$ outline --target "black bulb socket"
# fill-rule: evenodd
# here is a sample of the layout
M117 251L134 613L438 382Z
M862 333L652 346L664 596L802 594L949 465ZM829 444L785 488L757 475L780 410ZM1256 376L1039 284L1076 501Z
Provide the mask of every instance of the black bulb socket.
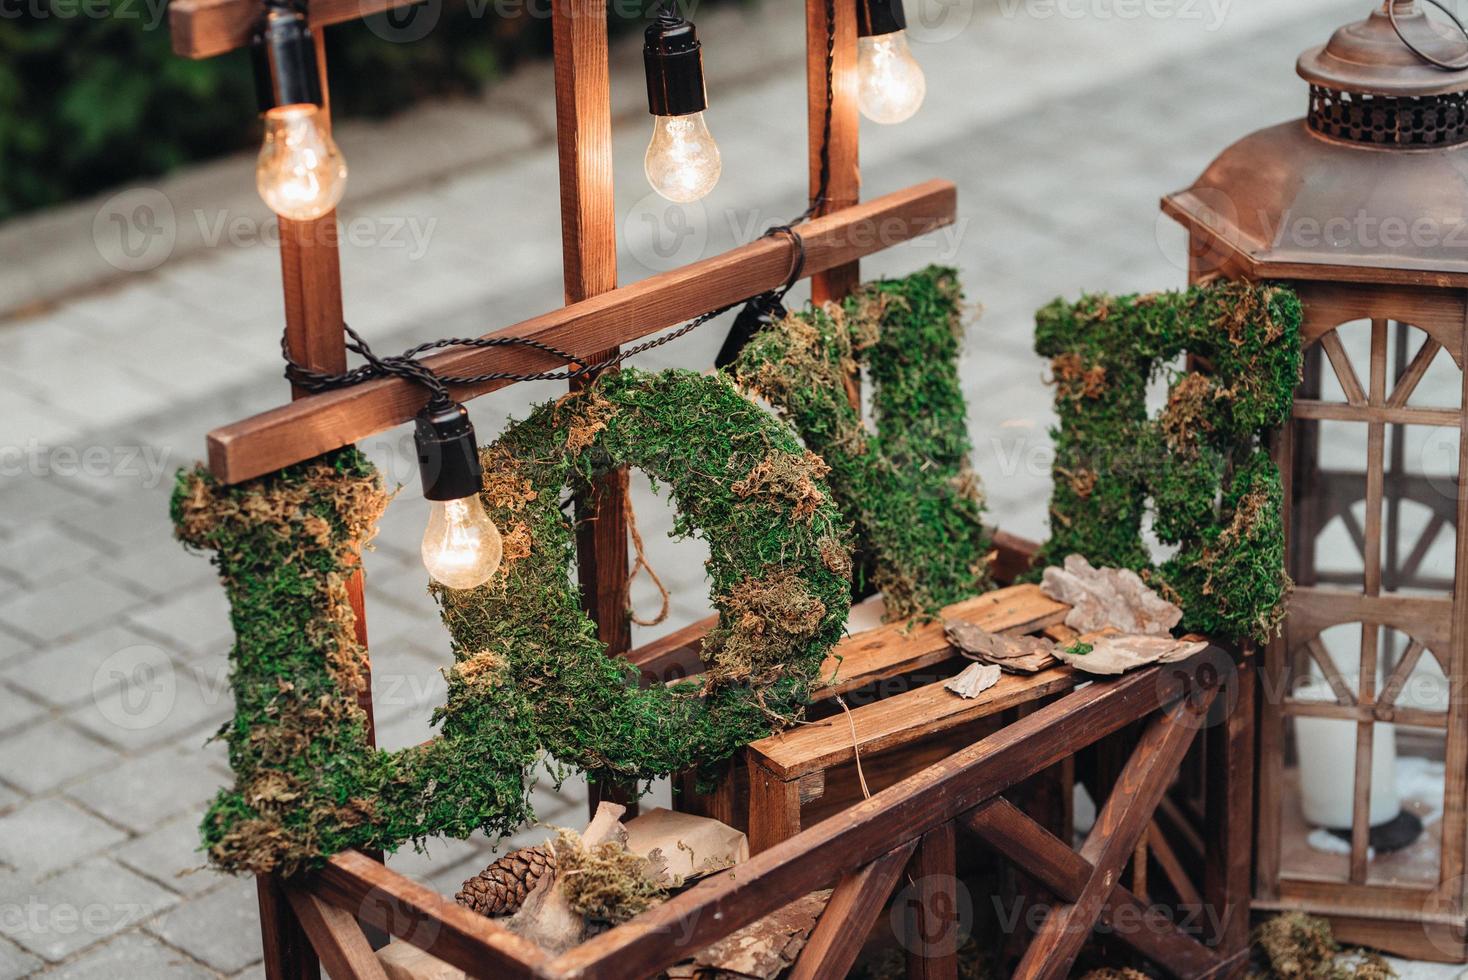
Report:
M677 16L660 16L645 31L644 58L650 113L656 116L680 116L701 112L707 108L707 101L700 45L693 23Z
M857 32L859 37L870 37L883 35L905 30L907 26L902 0L857 0Z
M258 108L261 113L283 106L303 104L324 105L313 36L304 14L292 9L270 6L252 42L251 51Z
M766 293L749 300L737 316L715 359L716 369L726 369L734 363L743 349L760 331L786 317L787 312L779 297L771 293Z
M482 473L474 427L465 408L457 403L441 407L431 404L415 417L415 441L424 497L433 501L445 501L465 498L481 492L483 486Z

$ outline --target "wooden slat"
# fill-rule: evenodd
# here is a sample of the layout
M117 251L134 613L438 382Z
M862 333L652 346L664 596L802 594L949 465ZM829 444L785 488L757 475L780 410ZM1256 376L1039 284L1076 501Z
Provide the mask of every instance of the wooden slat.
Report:
M954 821L949 820L923 834L908 865L907 876L911 883L904 905L904 944L907 954L907 980L957 980L957 950L961 940L960 929Z
M1384 706L1393 705L1426 649L1420 641L1412 639L1377 697L1376 704Z
M362 929L351 913L328 904L302 887L292 887L288 892L291 904L332 980L387 980L386 973Z
M1203 908L1203 897L1190 877L1177 853L1173 848L1155 818L1149 828L1147 838L1153 856L1161 868L1168 882L1176 893L1182 906L1194 908Z
M1305 643L1305 648L1312 660L1317 664L1340 705L1355 705L1357 698L1356 692L1346 683L1329 651L1324 645L1319 636L1315 636Z
M1091 863L1003 797L997 797L962 816L961 821L964 826L1033 877L1063 902L1075 902L1095 871ZM1099 921L1112 926L1119 920L1129 923L1128 928L1113 928L1110 933L1176 976L1193 978L1211 975L1220 965L1219 957L1189 933L1170 922L1158 920L1148 905L1122 885L1115 884L1104 906Z
M1045 596L1036 584L1029 583L995 590L942 608L937 621L915 627L905 622L885 625L843 638L821 666L819 677L830 680L813 693L817 700L830 698L881 679L915 671L951 658L955 653L943 635L942 620L957 619L974 622L993 632L1031 632L1047 629L1063 620L1070 607ZM699 652L706 633L717 625L717 616L706 618L632 651L627 657L641 669L647 682L665 683L703 672Z
M263 956L263 969L267 980L319 980L321 975L319 960L309 938L292 908L283 883L279 876L261 875L256 878Z
M174 54L196 59L212 57L250 44L263 9L262 0L172 0L167 7ZM354 20L397 8L407 7L425 0L311 0L308 13L311 26L318 27ZM433 16L427 8L414 16Z
M1003 710L1069 689L1081 681L1068 668L1060 667L1029 675L1004 675L995 685L971 700L959 697L936 683L852 709L849 720L844 712L752 743L746 751L779 777L789 780L854 759L855 754L850 724L855 723L857 744L863 754L886 751L992 716ZM913 724L914 718L924 720L920 727Z
M1342 705L1326 702L1285 699L1280 706L1281 713L1286 716L1327 718L1358 722L1374 721L1432 729L1444 729L1448 723L1448 716L1445 712L1422 709L1397 707L1383 704L1369 705Z
M858 203L860 184L858 159L859 125L856 60L856 5L843 1L832 4L835 15L835 40L832 62L832 117L828 152L829 178L826 190L827 202L815 213L826 214ZM808 160L810 196L813 204L820 191L821 147L827 98L826 60L827 38L827 0L806 0L807 46ZM860 282L859 263L852 259L811 276L812 298L817 302L842 299Z
M1412 361L1394 384L1390 397L1386 403L1388 407L1397 408L1405 407L1412 394L1430 366L1436 355L1442 348L1436 340L1427 336Z
M880 858L856 871L844 875L838 883L817 925L789 976L789 980L819 980L846 976L883 908L916 845L915 840L899 846Z
M493 976L500 970L511 976L545 977L546 954L538 945L517 935L490 920L389 869L359 852L349 851L335 855L310 883L313 893L332 905L356 915L359 919L404 940L474 976Z
M1080 854L1094 869L1076 900L1051 909L1012 975L1017 980L1065 980L1070 968L1101 912L1126 861L1151 819L1154 811L1197 732L1196 719L1166 714L1151 720L1101 810ZM1204 696L1211 702L1213 691Z
M784 238L763 237L738 248L535 317L489 335L532 337L583 357L645 336L782 284L790 272L791 244ZM226 483L239 482L357 441L411 419L427 400L420 386L400 379L385 379L315 396L212 431L209 437L209 468ZM957 193L951 181L932 180L803 224L808 274L828 269L953 223ZM491 350L459 350L424 359L435 370L449 375L477 374L492 370L523 372L562 368L558 358L521 348ZM502 387L510 382L491 382L453 391L462 401Z
M1204 812L1201 826L1208 845L1203 851L1202 906L1211 910L1210 932L1203 937L1226 959L1247 958L1250 948L1251 859L1253 854L1256 706L1255 651L1246 646L1237 662L1231 692L1228 680L1219 677L1222 692L1216 697L1203 739L1203 774Z
M1333 331L1323 335L1320 339L1320 345L1327 355L1349 404L1359 406L1366 404L1366 395L1337 333Z
M1326 628L1344 623L1368 622L1395 626L1420 639L1433 649L1451 649L1453 602L1447 598L1393 594L1366 596L1341 590L1304 586L1298 586L1293 593L1285 627L1287 639L1292 647L1307 637L1316 635Z
M874 861L898 842L909 841L1182 695L1188 668L1202 663L1196 659L1187 665L1170 665L1169 670L1143 669L1111 681L1098 681L1044 707L996 733L856 805L751 858L736 869L710 877L658 907L557 957L551 968L560 975L581 975L613 962L623 975L650 975L677 961L686 949L699 948L770 913L793 896L822 887L844 871ZM681 943L669 943L669 936L679 936Z
M1307 399L1298 399L1292 403L1291 413L1295 418L1363 422L1381 421L1390 423L1434 426L1457 425L1458 413L1451 409L1385 405L1377 406L1344 404Z
M822 666L820 675L825 681L814 697L828 698L886 678L913 671L950 659L955 654L943 631L943 620L954 619L975 623L992 632L1033 632L1062 621L1071 608L1045 595L1036 584L1028 583L992 591L943 608L935 621L916 627L907 622L891 623L847 637L838 644Z

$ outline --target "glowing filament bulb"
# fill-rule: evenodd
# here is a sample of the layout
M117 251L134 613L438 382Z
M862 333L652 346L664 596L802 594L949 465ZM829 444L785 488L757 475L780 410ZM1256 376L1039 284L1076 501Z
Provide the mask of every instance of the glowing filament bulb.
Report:
M324 216L337 206L343 196L348 170L339 149L321 125L319 108L311 104L292 104L271 109L265 113L265 136L256 168L257 188L265 203L280 217L298 221L312 220Z
M463 590L478 587L488 581L499 568L502 555L502 540L500 532L485 511L478 494L463 498L445 501L430 501L430 516L422 542L421 553L425 566L434 580L450 588Z
M895 124L910 118L920 106L925 95L926 85L923 71L910 50L905 31L900 30L889 33L858 38L858 105L862 114L871 121L881 124Z
M706 125L703 111L675 116L655 116L653 135L645 157L645 173L652 187L663 197L676 203L690 203L707 195L717 183L721 173L721 162L719 150Z

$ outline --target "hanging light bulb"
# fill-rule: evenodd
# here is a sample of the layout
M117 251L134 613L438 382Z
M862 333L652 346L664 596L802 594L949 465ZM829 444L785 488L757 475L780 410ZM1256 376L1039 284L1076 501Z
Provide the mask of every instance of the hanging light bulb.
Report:
M421 546L422 559L431 577L442 585L461 591L485 584L499 568L502 556L502 535L484 509L480 496L482 476L473 424L462 404L432 402L416 418L415 439L424 495L430 503L430 516Z
M721 172L720 153L703 117L707 104L701 57L701 47L693 24L677 14L671 6L665 6L645 33L644 57L650 112L655 116L653 135L645 157L645 173L652 187L663 197L677 203L690 203L707 195L717 183Z
M908 42L902 0L858 0L858 105L862 114L871 121L882 124L895 124L910 118L921 105L926 91L925 78L921 67L913 56Z
M334 210L344 194L348 169L326 123L314 42L304 15L299 10L274 2L268 4L265 17L252 45L258 102L265 121L265 134L256 169L257 188L266 204L281 217L301 222L322 217Z

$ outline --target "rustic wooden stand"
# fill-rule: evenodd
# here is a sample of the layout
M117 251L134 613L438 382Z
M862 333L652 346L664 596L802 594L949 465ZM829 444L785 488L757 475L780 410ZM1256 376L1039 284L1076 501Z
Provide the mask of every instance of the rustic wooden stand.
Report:
M1054 897L1053 910L1025 953L1016 976L1065 977L1092 925L1141 907L1147 837L1159 835L1153 813L1175 812L1185 830L1193 819L1163 798L1221 681L1201 660L1083 686L1063 669L1003 684L975 703L920 686L852 710L857 743L873 762L878 793L853 805L837 789L856 750L836 719L749 747L747 816L736 816L738 778L712 797L687 800L750 827L758 852L750 861L557 958L361 853L340 853L314 876L258 881L266 973L270 980L317 978L323 965L335 979L384 977L372 948L379 930L413 943L475 976L644 977L815 889L834 884L835 892L793 975L804 978L843 977L904 873L915 881L907 925L910 977L955 977L955 925L943 912L956 884L956 829L993 843ZM590 362L629 342L778 286L791 269L790 241L768 237L627 286L617 282L605 0L556 0L552 3L566 305L497 332L542 340ZM839 298L858 282L860 258L954 222L957 192L951 183L934 180L858 204L855 11L845 0L835 4L828 194L819 212L799 228L815 299ZM1225 975L1236 966L1245 947L1250 734L1237 711L1207 730L1209 824L1193 835L1204 881L1185 887L1213 907L1223 928L1197 935L1151 919L1115 934L1176 977ZM412 383L390 378L308 397L210 433L207 452L212 473L228 484L256 477L411 420L426 398ZM689 667L707 624L694 625L639 651L627 651L625 476L606 477L581 504L587 519L577 544L583 596L606 644L653 674ZM286 341L292 357L308 367L339 372L345 365L339 261L332 215L311 223L280 222ZM1002 795L1114 733L1142 726L1085 847L1078 853ZM888 627L849 640L824 699L888 679L918 685L917 673L949 659L941 634L928 627L909 633ZM261 10L259 0L174 0L169 9L175 50L186 57L206 58L247 45ZM1065 611L1026 586L976 598L951 611L1007 630L1050 627ZM816 195L826 106L826 2L806 0L810 184ZM454 351L427 359L440 373L528 372L562 367L549 355L523 348ZM314 0L309 7L325 84L324 27L405 5L405 0ZM1252 691L1248 658L1221 688ZM1134 856L1142 870L1128 890L1116 884L1123 865ZM360 579L353 584L359 639L367 641ZM509 382L493 382L452 392L462 402ZM1024 564L1023 548L1006 547L1003 563Z

